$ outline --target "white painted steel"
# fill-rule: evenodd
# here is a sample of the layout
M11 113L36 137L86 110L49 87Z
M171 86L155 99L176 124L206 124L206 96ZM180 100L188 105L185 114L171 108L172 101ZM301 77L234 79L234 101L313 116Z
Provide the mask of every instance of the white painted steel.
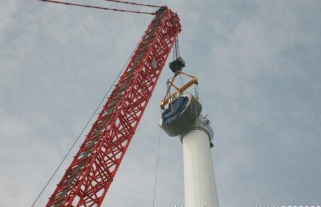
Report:
M204 132L204 127L203 130L199 129L195 129L191 130L182 136L181 138L183 145L184 169L184 180L185 202L185 207L219 207L219 203L217 193L214 173L212 160L211 155L210 142L209 140L213 139L208 134Z

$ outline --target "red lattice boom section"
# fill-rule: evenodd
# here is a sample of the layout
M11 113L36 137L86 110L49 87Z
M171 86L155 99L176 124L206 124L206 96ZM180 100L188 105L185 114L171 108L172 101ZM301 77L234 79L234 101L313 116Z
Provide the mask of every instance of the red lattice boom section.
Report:
M162 7L157 13L148 27L119 80L87 136L80 148L48 202L46 207L85 207L100 206L106 194L132 138L154 89L154 88L175 40L181 28L178 16L166 7Z

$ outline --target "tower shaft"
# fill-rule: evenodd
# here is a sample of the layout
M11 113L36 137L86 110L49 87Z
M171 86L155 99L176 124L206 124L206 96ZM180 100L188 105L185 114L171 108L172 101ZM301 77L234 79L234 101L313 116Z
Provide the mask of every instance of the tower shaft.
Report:
M183 148L184 170L184 180L185 202L185 207L219 207L218 199L212 161L210 145L210 138L208 134L201 129L192 129L182 136L181 137Z
M168 105L164 110L158 123L161 128L171 137L180 136L183 147L184 173L185 207L219 207L218 197L217 193L211 152L212 142L214 134L210 124L209 126L210 121L201 115L202 106L198 99L189 93L179 93L171 99Z

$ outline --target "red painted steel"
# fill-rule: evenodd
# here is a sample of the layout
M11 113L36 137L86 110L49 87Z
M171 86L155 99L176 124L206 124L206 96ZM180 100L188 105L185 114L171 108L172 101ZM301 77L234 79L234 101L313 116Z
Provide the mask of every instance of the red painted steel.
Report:
M158 11L145 32L141 40L133 54L127 66L91 129L72 162L47 203L46 207L85 207L100 206L106 194L132 138L154 89L174 42L181 28L178 16L165 6L158 10Z

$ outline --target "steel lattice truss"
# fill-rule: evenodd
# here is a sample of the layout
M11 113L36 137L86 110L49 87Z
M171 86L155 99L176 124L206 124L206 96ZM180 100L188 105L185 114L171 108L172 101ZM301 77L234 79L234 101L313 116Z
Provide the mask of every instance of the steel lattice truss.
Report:
M85 140L49 200L46 207L85 207L100 206L118 169L150 98L154 88L181 27L178 16L165 6L158 10L158 11L145 32L141 40L133 54L128 64L90 131L87 135Z

